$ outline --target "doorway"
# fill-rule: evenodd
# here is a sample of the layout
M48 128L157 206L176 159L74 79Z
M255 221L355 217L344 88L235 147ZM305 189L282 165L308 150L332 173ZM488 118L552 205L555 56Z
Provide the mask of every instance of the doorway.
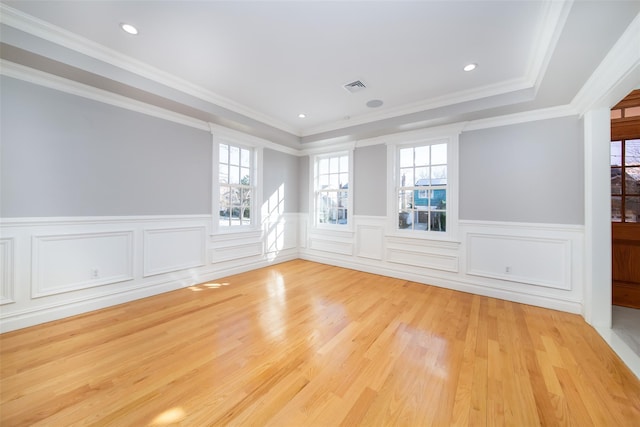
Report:
M611 154L610 158L611 168L611 198L612 298L612 329L636 354L640 355L640 90L634 90L611 109Z

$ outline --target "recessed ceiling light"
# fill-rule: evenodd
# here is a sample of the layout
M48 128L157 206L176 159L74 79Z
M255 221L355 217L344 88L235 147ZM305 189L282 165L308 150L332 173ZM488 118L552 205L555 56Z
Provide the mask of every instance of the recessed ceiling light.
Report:
M374 99L372 100L371 100L366 103L367 107L372 108L377 108L383 105L383 101L378 99Z
M307 117L306 114L302 113L300 113L299 115L298 113L298 118L303 119Z
M138 29L134 26L130 24L125 23L121 23L120 26L123 30L129 34L136 35L138 34Z
M467 65L462 69L465 71L471 71L477 68L477 64L473 63L471 63Z

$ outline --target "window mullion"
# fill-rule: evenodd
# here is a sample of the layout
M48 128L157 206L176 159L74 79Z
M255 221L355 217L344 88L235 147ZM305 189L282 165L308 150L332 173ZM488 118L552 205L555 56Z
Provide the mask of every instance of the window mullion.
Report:
M214 214L217 221L214 230L241 228L251 227L255 222L255 215L257 215L255 197L257 197L255 176L257 172L255 149L248 148L241 145L230 144L225 142L220 142L217 146L217 150L218 180L217 184L218 194L217 210ZM237 153L237 164L233 164L232 150ZM246 176L249 181L248 185L242 181ZM232 167L236 169L235 174L231 173ZM231 182L239 180L238 184ZM222 173L223 169L227 174Z

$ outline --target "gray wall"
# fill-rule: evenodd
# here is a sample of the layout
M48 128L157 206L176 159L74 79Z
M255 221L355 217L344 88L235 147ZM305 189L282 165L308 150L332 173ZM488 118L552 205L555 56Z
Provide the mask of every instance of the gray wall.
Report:
M1 77L2 91L0 149L0 216L9 217L209 214L211 207L211 138L210 133L6 77ZM578 118L570 117L464 132L460 137L460 219L565 224L584 224L582 123ZM309 156L297 157L265 148L264 155L263 193L265 200L284 183L284 211L308 213L309 204ZM355 149L354 155L354 214L380 216L386 215L386 146L380 145Z
M584 224L584 171L582 122L578 118L568 117L506 126L463 133L460 137L460 219L561 224Z
M299 200L299 173L298 168L299 164L298 157L284 153L269 149L265 149L263 156L263 198L266 203L272 195L280 190L283 194L277 195L283 202L284 213L294 213L298 212Z
M298 212L303 213L309 213L309 204L310 200L309 189L309 176L310 172L309 168L310 158L309 156L301 156L298 160L298 171L299 189Z
M367 147L357 148L354 152L354 181L353 185L354 209L354 215L386 216L387 166L387 161L386 157L387 149L385 145L376 145Z
M0 216L6 217L82 216L189 214L209 214L211 210L211 138L210 133L6 77L2 77L0 83L2 87L0 169Z

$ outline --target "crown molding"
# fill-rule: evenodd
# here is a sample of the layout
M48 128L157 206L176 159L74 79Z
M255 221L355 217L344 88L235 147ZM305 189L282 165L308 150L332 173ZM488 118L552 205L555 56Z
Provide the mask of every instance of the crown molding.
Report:
M207 123L200 120L123 96L74 81L15 63L0 59L0 74L9 77L77 96L111 105L191 127L202 130L209 130Z
M291 155L298 156L303 155L299 149L289 147L255 136L223 126L212 123L208 123L208 129L213 136L214 140L217 138L221 138L248 144L252 146L265 148Z
M630 80L630 86L637 87L640 81L640 12L631 23L573 99L571 104L581 115L594 108L603 107L612 108L626 93L621 96L611 94L623 82Z
M309 136L425 111L497 96L504 96L531 89L537 90L567 19L574 0L546 2L526 74L522 77L430 99L379 112L373 112L336 123L319 126L303 131L180 78L73 33L0 3L0 22L19 30L142 77L271 126L299 137Z
M304 144L299 154L300 156L320 154L330 152L352 150L377 145L389 144L408 143L434 139L446 138L451 136L460 134L468 122L457 122L450 124L423 128L414 130L395 132L375 137L355 140L344 140L338 139L334 140L329 143L322 141Z
M216 136L247 142L252 145L266 148L292 155L301 155L299 150L275 143L268 140L212 123L207 122L120 95L38 70L18 64L4 60L0 58L0 75L13 78L47 88L125 109L194 128L207 131Z
M640 81L640 14L638 14L573 99L570 104L457 123L463 132L569 116L578 116L593 108L602 106L612 98L612 90L622 81L626 87L630 81L637 88ZM4 60L0 60L0 74L71 94L105 103L225 136L245 140L249 138L258 145L292 155L303 156L323 151L344 149L354 145L354 136L345 135L305 144L292 148L221 126L212 124L122 96ZM8 7L0 3L0 22L33 35L123 68L131 63L134 71L139 64L142 72L161 72L120 54ZM362 125L383 118L385 114L400 115L431 108L478 99L488 94L507 93L532 86L524 78L507 83L488 86L474 90L459 92L453 96L437 98L387 112L360 118ZM530 74L536 74L540 80L560 34L574 1L550 3L546 16L553 16L552 22L544 25L539 37L547 43L547 49L539 49L530 67ZM355 148L384 143L398 134L405 138L429 129L433 132L440 132L443 126L427 126L414 131L394 132L371 138L355 141ZM358 125L357 121L352 120L336 129ZM193 96L204 99L201 92ZM315 128L310 135L320 130Z
M305 156L335 152L340 151L348 151L356 148L356 141L339 138L338 139L327 141L321 141L304 144L297 155L301 156Z
M450 137L454 135L459 135L464 129L467 124L464 120L460 122L414 130L395 133L378 137L360 140L357 142L357 146L361 147L379 144L402 144Z
M568 105L558 106L547 108L526 111L512 114L469 121L464 128L463 132L499 127L524 123L573 116L579 116L578 111L570 104Z
M289 133L299 136L298 130L274 118L252 109L197 85L138 60L44 21L0 3L0 23L87 56L176 90L250 118Z
M382 112L374 112L349 119L338 124L330 124L317 126L301 132L301 136L305 137L350 127L434 109L493 97L531 89L538 90L568 18L574 0L545 1L545 9L539 23L532 54L529 60L526 73L523 77L475 88L425 100L386 110Z
M421 139L449 134L510 125L575 115L579 115L579 110L572 104L493 117L465 122L426 127L418 129L391 133L375 137L354 141L347 136L303 144L298 148L289 147L220 125L203 121L110 92L4 60L0 59L0 74L9 77L70 94L159 118L198 129L209 131L212 135L245 142L291 155L302 156L335 150L342 150L354 147L359 148L387 143L391 141L400 139L404 141L415 139Z
M532 88L532 84L523 78L520 78L463 91L409 104L379 112L374 112L356 117L351 118L338 124L329 124L314 127L301 132L301 137L305 137L338 130L354 126L363 125L374 122L449 106L478 100L525 90Z
M575 0L563 0L561 1L550 1L546 2L546 9L543 17L539 25L539 29L534 44L534 51L531 57L526 78L530 85L535 88L536 93L540 86L564 28L568 17Z

